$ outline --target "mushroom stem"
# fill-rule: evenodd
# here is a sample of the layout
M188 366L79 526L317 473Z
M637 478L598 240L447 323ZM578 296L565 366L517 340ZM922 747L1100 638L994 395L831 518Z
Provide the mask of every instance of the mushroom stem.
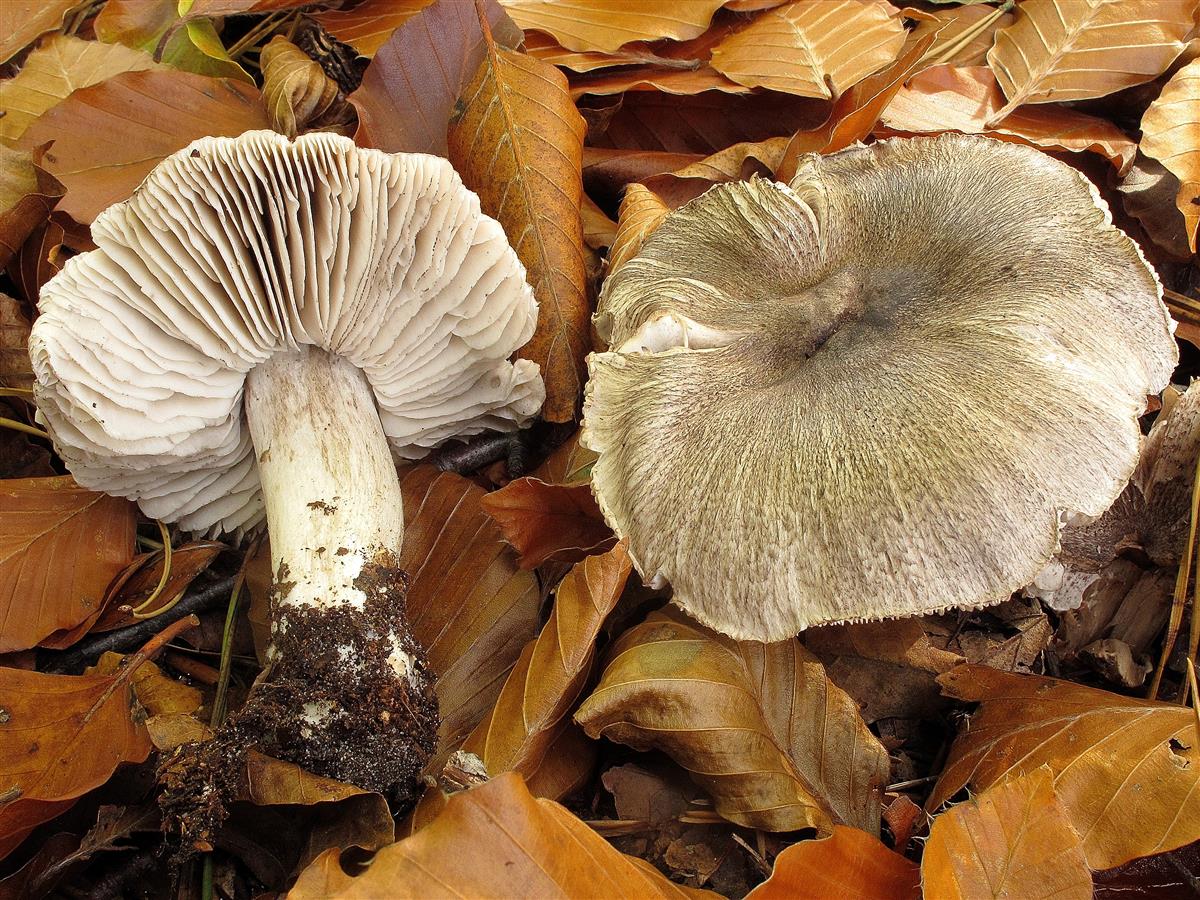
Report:
M402 498L397 474L369 384L359 368L323 350L311 347L276 356L253 369L247 378L245 408L259 466L271 542L273 570L271 672L261 705L279 720L264 723L276 733L282 754L318 773L374 790L394 789L418 776L436 743L437 708L422 649L410 633L405 606L407 580L398 563L403 531Z

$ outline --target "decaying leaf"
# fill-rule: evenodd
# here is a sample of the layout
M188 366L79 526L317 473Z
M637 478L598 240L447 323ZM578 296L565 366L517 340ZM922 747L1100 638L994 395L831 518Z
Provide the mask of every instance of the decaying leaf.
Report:
M570 50L613 52L631 42L664 38L683 40L696 37L705 31L715 11L722 6L724 0L660 0L650 5L643 0L501 0L509 14L522 29L543 31L553 36L560 45Z
M6 265L17 252L27 237L48 218L49 214L64 193L64 186L46 171L37 161L40 152L11 148L0 143L0 266Z
M622 264L637 255L644 241L670 212L670 208L655 194L643 185L635 183L628 186L620 207L616 236L611 246L608 258L610 274Z
M1110 869L1134 858L1170 850L1200 838L1200 805L1193 802L1200 782L1200 748L1193 711L1182 706L1130 698L1050 678L1006 673L982 666L961 666L938 679L946 692L958 699L982 703L956 740L926 808L934 811L964 787L981 792L1005 778L1031 773L1046 764L1054 775L1054 790L1081 842L1091 869Z
M588 483L572 485L550 484L536 477L525 477L483 497L482 506L501 528L505 538L519 553L521 568L534 569L551 559L572 563L615 543L616 538L602 516Z
M980 900L984 898L1019 898L1023 900L1084 900L1092 897L1092 879L1081 843L1053 789L1054 777L1049 767L1043 765L1018 778L1000 781L977 797L957 805L935 818L922 859L921 876L926 895L951 900Z
M520 772L528 781L540 767L550 747L570 722L569 715L592 669L596 641L605 620L618 601L632 565L622 544L607 553L590 557L574 566L558 587L552 614L536 640L527 645L491 711L464 742L462 749L478 756L491 776L509 770Z
M205 135L237 135L245 131L270 127L257 90L242 83L179 72L155 69L121 74L96 85L76 91L33 123L22 137L22 146L31 147L55 141L44 157L46 169L67 188L58 207L79 222L90 223L101 210L129 196L133 190L162 158Z
M321 66L293 44L278 34L262 50L260 61L263 77L263 102L274 129L290 137L294 137L330 110L338 95L338 85L327 76Z
M385 44L395 30L435 0L366 0L349 9L324 9L312 13L312 17L334 37L351 46L363 56L371 57Z
M365 898L385 895L396 900L441 896L492 897L500 886L512 896L678 898L716 897L708 892L690 890L673 884L651 867L622 854L556 802L533 799L517 773L507 773L480 786L452 796L435 820L413 835L378 852L364 873L352 878L341 869L336 851L324 854L303 872L289 896L290 900L334 897Z
M539 305L537 331L517 355L538 362L547 388L542 416L550 422L565 422L574 419L586 376L584 359L590 347L580 205L582 201L582 147L586 126L570 99L565 78L555 67L497 45L488 35L484 60L463 93L448 133L449 156L467 186L479 193L483 211L499 220L527 271Z
M130 501L83 489L68 476L0 481L0 653L34 647L61 629L71 629L100 614L102 598L109 581L131 560L136 523L135 507Z
M820 663L795 640L767 644L729 639L695 624L675 609L654 613L615 642L599 685L575 715L590 737L605 737L641 750L661 749L682 765L713 798L719 814L742 825L781 832L813 827L826 836L835 824L848 824L873 833L878 831L881 790L889 771L887 753L863 722L852 699L828 680Z
M0 63L6 62L41 35L60 28L67 13L80 4L80 0L5 0L0 6Z
M1016 21L996 33L995 44L986 56L1009 102L989 118L994 124L1021 104L1055 102L1099 97L1155 78L1165 70L1184 48L1183 40L1194 27L1195 3L1189 0L1025 0L1016 7Z
M1191 251L1196 252L1197 229L1200 224L1200 58L1180 69L1168 82L1157 99L1150 105L1142 119L1141 151L1163 164L1180 182L1176 203L1185 220L1185 227Z
M884 0L799 0L761 12L751 24L720 42L712 51L712 67L740 84L816 98L834 98L864 77L894 60L905 42L905 31L896 9Z
M777 855L770 878L747 895L747 900L826 900L834 897L844 900L921 900L921 878L918 866L885 846L878 838L854 828L837 825L827 839L802 841L790 846Z

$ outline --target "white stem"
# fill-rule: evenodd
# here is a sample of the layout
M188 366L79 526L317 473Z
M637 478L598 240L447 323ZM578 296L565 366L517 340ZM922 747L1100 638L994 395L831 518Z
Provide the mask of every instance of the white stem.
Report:
M403 535L402 499L398 478L371 388L362 372L352 364L317 348L306 348L294 353L277 355L251 371L246 382L245 409L257 457L265 503L279 607L309 606L318 608L351 607L361 610L368 598L354 582L383 551L395 566Z

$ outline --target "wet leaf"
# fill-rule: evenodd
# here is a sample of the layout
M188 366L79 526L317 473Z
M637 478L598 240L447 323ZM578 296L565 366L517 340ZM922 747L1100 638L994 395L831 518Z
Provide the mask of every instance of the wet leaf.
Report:
M877 837L855 828L839 825L834 827L831 836L826 839L801 841L786 848L776 857L771 877L748 894L746 900L822 900L835 897L844 900L921 900L921 875L918 866L885 846Z
M270 127L256 88L237 82L157 69L118 75L102 83L77 91L40 117L23 135L22 146L36 146L51 140L55 144L45 155L45 168L65 185L67 191L58 207L79 222L90 223L101 210L129 196L133 190L162 158L205 135L237 135L249 130Z
M136 524L135 507L130 501L83 489L68 476L0 481L0 652L9 652L36 646L62 629L72 629L99 614L101 600L109 581L131 560Z
M0 63L6 62L41 35L61 27L67 13L81 4L79 0L5 0L0 6Z
M1054 679L1001 672L981 665L962 666L938 678L945 692L957 698L982 704L955 742L926 808L934 811L964 787L980 792L1006 778L1029 773L1046 764L1054 774L1054 789L1082 843L1089 865L1094 869L1112 868L1137 857L1173 849L1200 838L1200 806L1194 802L1200 775L1200 749L1193 711L1181 706L1126 697Z
M1141 122L1142 136L1140 147L1143 153L1157 160L1179 180L1180 185L1175 204L1183 215L1190 250L1196 252L1197 230L1200 225L1200 58L1180 69L1164 87L1160 95L1148 108Z
M553 611L537 638L526 647L506 682L494 707L464 743L462 749L479 757L490 775L512 770L531 780L542 764L552 744L570 723L569 715L592 670L597 638L607 617L617 603L632 567L622 544L607 553L590 557L574 566L557 588Z
M881 792L889 771L888 754L863 723L854 701L828 680L819 661L794 640L768 644L734 641L691 622L672 607L631 628L614 645L600 683L575 715L590 737L606 737L639 750L661 749L682 765L713 798L718 814L741 825L775 831L815 828L827 836L836 823L878 832Z
M640 0L500 0L512 18L522 29L547 32L562 46L570 50L612 52L631 42L664 38L683 40L696 37L705 31L715 11L722 6L724 0L657 0L652 5Z
M293 138L328 111L337 98L339 89L337 84L327 76L321 66L296 46L277 34L262 50L260 60L263 77L263 102L274 129Z
M712 50L712 67L738 83L751 87L761 87L806 97L832 99L862 79L896 59L905 41L905 31L896 9L884 0L799 0L762 12L748 26L726 38Z
M921 874L926 894L949 900L978 900L982 898L1020 898L1027 900L1089 900L1093 895L1091 874L1080 843L1061 803L1054 796L1052 771L1044 765L1023 776L995 784L978 797L961 803L935 818L923 855Z
M434 0L365 0L350 9L326 9L312 13L312 17L335 38L353 47L361 56L372 57L386 43L396 29L423 9L431 5Z
M467 186L479 193L483 211L499 220L524 266L540 307L535 334L517 355L539 363L547 390L542 416L553 423L573 420L586 378L584 358L590 349L589 325L590 307L587 299L580 212L582 197L581 164L585 124L568 96L566 79L555 67L488 42L484 61L463 93L448 134L449 156Z
M514 480L503 488L488 494L482 499L482 506L501 528L507 541L518 551L520 567L532 570L551 559L572 563L614 543L616 539L605 522L588 484L567 485L551 484L533 476Z
M333 897L356 898L387 896L396 900L437 896L618 897L654 898L713 897L717 895L676 886L651 867L622 854L556 802L534 799L516 773L507 773L487 783L452 796L435 820L412 836L379 851L365 872L355 878L344 873L334 852L321 856L303 873L288 896L293 900Z
M65 191L63 185L35 161L35 153L28 150L11 148L0 144L0 266L7 265L29 235L45 222Z
M986 56L1009 102L990 118L995 123L1019 105L1094 98L1152 80L1164 71L1184 48L1183 40L1194 27L1195 4L1190 0L1100 0L1091 3L1072 0L1025 0L1016 8L1016 21L996 33L995 44Z
M620 207L617 232L608 257L610 275L623 263L636 256L646 238L654 231L670 211L669 207L653 192L642 184L629 184Z
M393 152L424 152L447 157L447 128L463 90L475 74L485 55L483 33L473 4L456 0L437 0L400 25L377 51L365 72L360 87L348 97L359 113L359 126L354 138L358 144ZM505 46L518 47L522 34L494 0L483 4L495 39Z

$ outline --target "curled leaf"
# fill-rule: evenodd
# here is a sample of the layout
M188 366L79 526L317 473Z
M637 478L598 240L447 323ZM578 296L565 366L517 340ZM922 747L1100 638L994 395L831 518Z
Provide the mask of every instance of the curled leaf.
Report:
M635 183L628 186L620 207L616 235L609 253L609 275L623 263L636 256L646 238L654 231L670 211L669 207L654 193L643 185Z
M1190 251L1196 252L1197 230L1200 225L1200 59L1192 61L1175 73L1143 116L1141 150L1158 161L1179 180L1180 184L1175 204L1183 215Z
M338 86L325 73L321 66L293 44L278 34L262 50L260 60L263 77L263 102L274 129L290 137L294 137L329 110L338 96Z
M65 191L62 184L45 170L36 158L41 156L40 149L35 152L0 145L0 266L6 265L33 231L45 222Z
M534 569L551 559L572 563L614 543L616 539L603 517L588 484L565 485L551 484L533 476L514 480L503 488L488 494L482 500L483 507L501 528L507 541L519 552L521 568Z
M501 0L509 14L522 29L542 31L552 35L561 46L570 50L612 52L631 42L664 38L683 40L699 36L706 30L714 12L722 6L724 0L657 0L652 5L640 0Z

